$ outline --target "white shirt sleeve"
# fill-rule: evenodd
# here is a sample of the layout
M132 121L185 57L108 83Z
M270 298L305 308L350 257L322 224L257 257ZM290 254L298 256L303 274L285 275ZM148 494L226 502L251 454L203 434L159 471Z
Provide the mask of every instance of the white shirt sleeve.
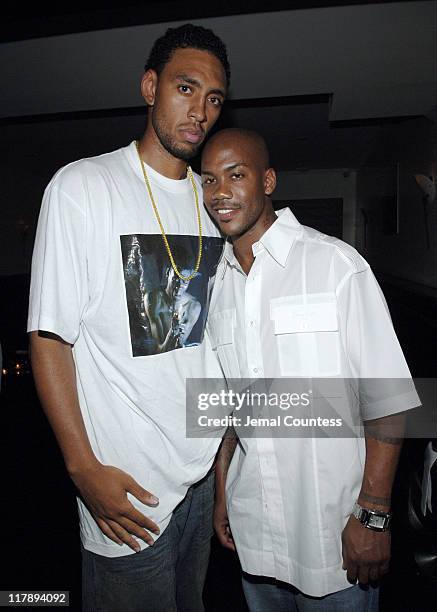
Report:
M38 223L33 255L29 306L28 331L42 330L54 333L70 344L74 344L78 337L82 316L88 300L87 266L86 259L86 216L84 207L57 186L55 178L48 186L44 195Z
M421 402L416 392L409 369L395 332L384 296L370 268L350 274L342 286L338 295L339 311L345 352L353 375L359 381L360 407L363 420L375 419L419 406Z

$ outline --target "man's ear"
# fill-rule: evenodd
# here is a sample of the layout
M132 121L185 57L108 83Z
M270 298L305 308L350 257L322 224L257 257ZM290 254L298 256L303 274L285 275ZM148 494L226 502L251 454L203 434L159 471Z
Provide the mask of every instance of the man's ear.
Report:
M144 74L141 83L141 94L145 101L148 106L153 106L155 102L155 98L158 81L158 76L155 70L149 68Z
M272 194L275 189L276 185L276 174L274 169L272 168L268 168L265 173L264 182L264 187L265 195L271 196L270 195Z

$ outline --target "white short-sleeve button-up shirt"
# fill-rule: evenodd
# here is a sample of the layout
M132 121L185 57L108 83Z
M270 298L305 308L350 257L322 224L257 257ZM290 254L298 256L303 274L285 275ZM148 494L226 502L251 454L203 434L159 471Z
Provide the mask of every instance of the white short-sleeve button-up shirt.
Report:
M217 286L209 318L209 333L226 378L320 377L410 379L410 373L394 331L383 295L368 264L352 247L341 241L301 225L288 208L279 212L278 218L257 243L253 245L254 262L248 276L244 273L233 253L231 244L227 243L217 278ZM358 496L364 471L365 445L363 438L310 438L248 437L238 445L229 470L227 482L227 500L230 523L243 570L251 574L273 577L291 584L307 594L318 597L349 587L342 565L341 534ZM412 383L393 391L389 400L382 401L364 389L360 394L359 409L363 420L374 419L418 406L420 402Z

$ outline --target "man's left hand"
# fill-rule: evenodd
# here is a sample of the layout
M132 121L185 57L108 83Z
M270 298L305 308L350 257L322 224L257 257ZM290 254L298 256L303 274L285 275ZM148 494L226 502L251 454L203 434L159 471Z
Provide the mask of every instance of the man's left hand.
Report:
M352 583L358 582L362 584L366 584L378 581L382 576L388 572L389 567L391 539L389 531L379 532L366 528L352 515L351 515L342 533L342 543L343 569L347 570L347 579Z

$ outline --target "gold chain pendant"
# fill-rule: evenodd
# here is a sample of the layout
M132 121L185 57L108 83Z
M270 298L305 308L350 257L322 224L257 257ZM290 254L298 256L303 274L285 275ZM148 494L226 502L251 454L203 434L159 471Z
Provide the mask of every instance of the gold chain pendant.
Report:
M199 244L197 260L193 272L188 276L184 276L178 269L175 261L173 257L169 243L153 196L149 180L146 171L145 166L140 153L138 140L135 143L142 170L144 179L157 222L160 228L165 247L167 251L172 267L176 275L182 280L186 282L195 277L200 267L202 255L202 233L201 216L196 185L191 167L187 165L187 175L191 182L194 194L199 232Z

